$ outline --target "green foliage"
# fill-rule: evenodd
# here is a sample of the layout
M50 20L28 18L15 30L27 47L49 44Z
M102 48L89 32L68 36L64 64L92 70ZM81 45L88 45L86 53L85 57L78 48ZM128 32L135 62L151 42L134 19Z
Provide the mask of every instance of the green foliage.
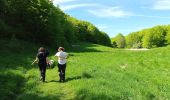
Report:
M163 26L164 25L160 26L156 26L152 28L140 30L141 31L131 33L126 36L126 41L128 49L129 48L142 48L142 47L146 48L161 47L166 45L168 40L169 40L168 37L168 33L169 31L168 26Z
M13 70L13 72L8 71L2 72L0 74L1 82L2 82L4 83L0 85L1 90L0 99L3 100L14 100L16 99L16 95L17 95L23 92L23 89L22 88L25 82L25 80L23 76L24 76L22 72L22 71Z
M112 43L112 47L115 48L117 47L116 41L113 41Z
M115 48L117 48L117 46L115 38L116 37L112 38L111 39L112 47Z
M7 38L11 37L11 27L10 27L5 23L3 23L5 22L0 19L0 37L7 37L5 38L9 37Z
M69 19L72 24L74 28L74 32L76 37L77 37L79 41L89 42L103 45L110 46L111 46L110 38L109 37L106 33L101 31L96 27L92 24L88 22L84 21L81 21L76 19L72 17L69 17Z
M105 32L101 32L101 34L99 34L98 39L98 44L104 45L107 46L111 46L111 42L110 38Z
M167 28L167 33L166 38L167 44L170 44L170 24Z
M5 0L0 0L0 18L3 19L4 19L5 15L7 11L7 1Z
M17 52L21 50L22 50L20 46L21 46L19 41L16 39L15 35L13 35L11 39L11 41L10 39L8 46L10 50L11 48L11 51Z
M165 27L158 26L153 28L147 31L149 32L145 34L142 41L143 41L143 47L149 48L156 47L164 46L165 44L165 40L166 32L164 28Z
M133 32L135 33L130 33L126 38L126 46L129 48L141 48L142 44L141 45L142 41L142 36L137 32Z
M82 41L95 43L109 46L110 44L108 36L102 32L99 31L95 26L88 22L84 21L78 20L66 14L57 7L53 5L52 1L48 0L1 0L0 3L0 19L1 17L0 23L0 27L2 34L1 33L2 38L11 38L13 34L18 39L20 39L34 42L47 45L50 46L60 46L69 47L74 43L78 41ZM8 32L8 27L11 27L11 33ZM4 34L9 33L6 35Z
M137 49L142 47L142 43L140 42L136 43L134 43L132 47L133 48L137 48Z
M124 48L126 45L126 41L124 36L120 33L115 37L115 41L118 48Z

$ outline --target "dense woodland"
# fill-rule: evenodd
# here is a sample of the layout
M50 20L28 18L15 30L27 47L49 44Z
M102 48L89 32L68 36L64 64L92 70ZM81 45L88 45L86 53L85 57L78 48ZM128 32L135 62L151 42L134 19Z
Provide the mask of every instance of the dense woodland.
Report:
M109 46L111 46L111 44L109 36L104 32L102 32L96 27L92 24L86 21L78 20L64 13L59 7L55 7L51 1L49 0L0 0L0 38L15 39L30 41L34 43L44 44L46 45L58 47L56 46L62 46L69 47L70 45L80 41L88 42Z
M160 26L156 26L151 28L145 29L135 32L133 32L129 34L126 36L124 36L120 33L116 36L113 38L112 39L112 45L113 47L122 48L126 48L124 47L131 48L149 48L162 47L167 45L170 44L170 25L158 25Z
M99 29L89 22L85 21L79 20L66 14L58 7L54 6L51 0L0 0L0 38L4 38L14 40L15 39L30 41L34 43L37 43L55 47L62 46L66 47L70 47L72 44L83 41L84 42L88 42L109 46L111 46L110 38L109 37L106 33L99 30ZM112 38L112 46L118 48L149 48L166 46L166 45L170 44L170 25L160 25L152 28L140 30L141 31L133 32L124 37L121 33L116 36L117 37Z

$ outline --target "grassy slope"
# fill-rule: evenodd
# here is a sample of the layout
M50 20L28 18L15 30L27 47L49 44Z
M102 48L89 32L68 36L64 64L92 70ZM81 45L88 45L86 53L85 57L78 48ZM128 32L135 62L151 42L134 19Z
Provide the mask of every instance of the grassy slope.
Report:
M37 66L30 66L31 61L33 60L36 53L37 45L33 45L28 43L20 43L20 46L24 46L22 52L17 51L13 52L8 46L4 47L1 47L0 56L0 80L1 84L0 85L0 99L11 99L28 100L32 99L37 100L65 100L69 99L78 100L121 100L149 100L154 99L163 100L170 99L170 72L170 64L169 60L170 56L170 47L159 48L148 51L129 51L109 48L107 47L91 44L85 44L77 45L71 49L73 51L68 53L72 54L68 60L66 75L66 83L58 83L58 76L57 67L52 69L48 69L46 74L47 78L46 83L42 83L38 81L39 77L39 72ZM5 45L7 41L0 41L1 45ZM55 53L51 53L50 59L56 59L51 56ZM24 48L27 44L30 48L29 49Z

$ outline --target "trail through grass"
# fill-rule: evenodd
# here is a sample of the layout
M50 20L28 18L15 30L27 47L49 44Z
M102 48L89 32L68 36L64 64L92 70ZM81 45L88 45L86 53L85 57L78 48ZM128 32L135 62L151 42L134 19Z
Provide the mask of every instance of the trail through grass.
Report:
M39 82L39 72L37 66L30 66L31 62L35 57L38 46L35 46L27 51L19 52L20 53L13 52L9 49L7 52L3 47L0 52L1 59L0 68L0 79L1 77L0 92L1 90L0 96L1 100L10 100L14 99L21 100L81 100L166 100L170 99L170 64L169 60L170 56L170 47L159 48L146 51L131 51L116 49L111 48L93 44L83 43L79 44L71 49L73 51L67 51L70 55L67 65L66 74L66 82L62 83L58 82L59 78L58 75L57 66L51 69L47 69L46 78L46 83ZM55 54L53 50L49 58L56 60L53 56Z

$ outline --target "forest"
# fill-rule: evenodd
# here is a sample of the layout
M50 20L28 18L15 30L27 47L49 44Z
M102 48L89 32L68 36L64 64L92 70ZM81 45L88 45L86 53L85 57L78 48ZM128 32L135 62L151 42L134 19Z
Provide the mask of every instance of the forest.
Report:
M113 38L112 39L112 46L115 48L151 48L162 47L167 45L170 44L170 25L159 25L151 28L145 29L135 32L133 32L129 34L126 36L122 35L121 33L117 34L118 35Z
M11 39L17 39L21 40L30 41L33 43L37 43L50 46L53 47L63 46L67 48L68 47L77 42L87 42L104 45L107 46L111 46L111 42L109 37L106 33L101 31L91 23L86 21L80 20L77 19L64 13L59 7L54 6L51 0L0 0L0 38Z

